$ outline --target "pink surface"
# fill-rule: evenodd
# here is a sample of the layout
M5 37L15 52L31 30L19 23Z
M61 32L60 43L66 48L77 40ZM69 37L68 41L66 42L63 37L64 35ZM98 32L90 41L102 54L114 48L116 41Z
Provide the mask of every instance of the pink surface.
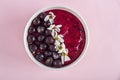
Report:
M120 80L120 34L120 0L42 0L12 0L1 0L0 3L0 55L0 80ZM56 71L44 69L44 68L38 66L32 62L26 53L24 48L23 41L23 33L27 22L32 15L38 10L44 7L51 6L53 5L57 5L66 6L70 7L75 10L83 16L87 22L90 33L91 38L89 47L85 57L84 56L83 60L73 67L63 70Z

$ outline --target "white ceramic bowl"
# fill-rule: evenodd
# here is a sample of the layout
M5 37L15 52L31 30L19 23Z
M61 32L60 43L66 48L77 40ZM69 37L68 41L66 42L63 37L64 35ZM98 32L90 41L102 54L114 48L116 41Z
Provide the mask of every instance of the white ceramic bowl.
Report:
M54 6L56 7L50 7L38 10L30 19L27 24L24 31L24 46L27 53L30 58L33 62L39 66L41 66L48 69L63 69L74 65L80 61L83 57L84 56L86 51L88 47L89 41L89 34L88 27L85 21L82 17L81 15L74 11L68 8L64 7L60 7ZM36 17L42 12L47 11L52 9L60 9L65 10L71 13L77 17L81 22L84 28L86 36L86 41L85 46L81 54L75 61L68 65L64 67L58 68L54 68L46 66L37 61L33 56L30 51L28 47L27 38L28 33L28 29L31 24L32 20Z

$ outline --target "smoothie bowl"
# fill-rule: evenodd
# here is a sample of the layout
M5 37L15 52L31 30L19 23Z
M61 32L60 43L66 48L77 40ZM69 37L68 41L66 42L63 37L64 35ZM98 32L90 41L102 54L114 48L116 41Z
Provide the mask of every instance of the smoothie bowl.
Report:
M87 49L89 40L87 25L86 24L82 17L75 12L68 8L62 7L51 7L49 8L41 9L32 16L28 22L25 28L24 35L24 45L27 53L33 62L40 66L47 67L45 68L58 69L65 68L73 65L81 60L85 53Z

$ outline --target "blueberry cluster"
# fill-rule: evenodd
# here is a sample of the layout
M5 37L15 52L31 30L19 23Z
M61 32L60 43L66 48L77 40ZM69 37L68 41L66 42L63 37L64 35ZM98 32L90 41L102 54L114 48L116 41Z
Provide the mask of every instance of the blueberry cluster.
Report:
M31 25L28 30L27 42L28 42L29 49L36 60L43 64L51 67L57 67L55 68L60 67L62 66L61 59L61 54L60 54L56 51L54 43L55 41L51 34L51 30L46 29L52 24L48 21L44 21L45 16L46 18L47 13L43 12L44 13L40 13L32 22Z

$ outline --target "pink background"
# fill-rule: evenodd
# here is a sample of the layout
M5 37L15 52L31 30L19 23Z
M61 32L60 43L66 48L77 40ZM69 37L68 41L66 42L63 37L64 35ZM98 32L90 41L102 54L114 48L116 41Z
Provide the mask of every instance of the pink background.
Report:
M0 80L120 80L120 0L0 0ZM26 53L24 48L23 41L23 33L27 22L32 15L38 10L45 7L52 6L54 5L58 5L70 7L74 10L78 11L85 19L88 25L88 26L90 33L90 38L91 38L89 47L85 57L76 65L74 67L63 70L56 71L44 69L44 68L38 66L32 62Z

